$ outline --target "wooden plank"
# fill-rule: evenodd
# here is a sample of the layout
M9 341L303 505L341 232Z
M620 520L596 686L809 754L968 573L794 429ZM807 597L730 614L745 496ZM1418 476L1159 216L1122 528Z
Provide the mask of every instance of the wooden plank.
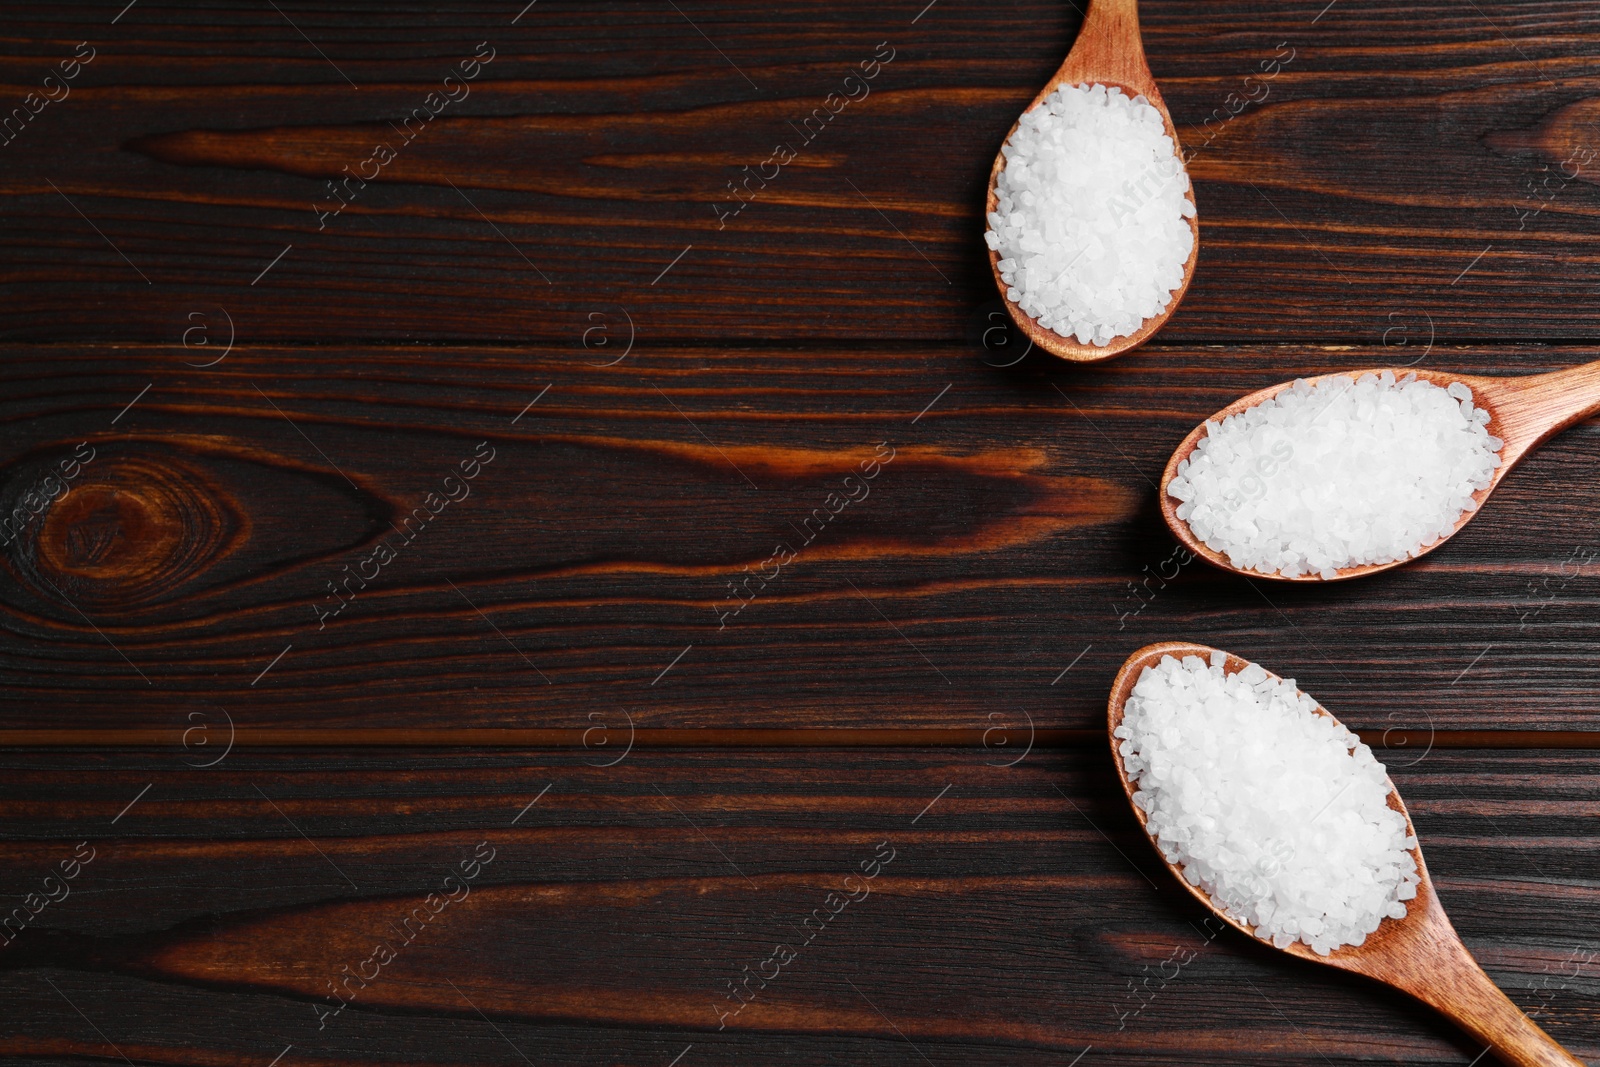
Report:
M786 728L1099 729L1109 680L1131 650L1158 639L1201 638L1296 677L1355 729L1593 731L1600 690L1592 506L1584 495L1600 444L1590 425L1565 433L1513 474L1480 516L1445 548L1396 573L1334 588L1289 589L1183 565L1154 507L1152 480L1183 433L1232 398L1282 377L1290 361L1309 373L1391 363L1394 349L1165 349L1085 375L1030 363L999 373L964 348L707 348L640 345L615 367L587 366L583 349L238 348L204 371L173 347L12 348L0 370L0 514L75 469L60 500L23 519L3 550L0 729L187 729L189 713L227 711L243 729L586 729L601 715L618 728ZM1594 349L1435 349L1432 364L1479 371L1528 371L1593 358ZM772 561L779 542L797 553L786 566Z
M1041 0L985 5L882 3L454 5L448 10L222 3L199 24L188 7L143 0L113 21L103 4L54 4L14 14L0 67L6 103L0 200L3 338L178 341L199 313L227 312L247 340L579 339L594 313L621 306L652 339L950 339L972 328L994 296L980 242L983 180L1006 128L1067 52L1079 20L1072 6ZM1398 329L1447 340L1595 338L1595 132L1600 3L1540 0L1494 5L1163 0L1143 10L1150 61L1190 148L1203 232L1196 282L1164 336L1172 342L1294 337L1376 343ZM58 68L93 55L64 86ZM780 143L796 153L787 165L769 163ZM475 77L445 85L465 61Z
M185 750L200 759L209 745L213 755L231 740L230 748L523 749L534 747L617 753L631 741L633 748L877 748L984 748L998 752L1097 746L1104 740L1105 729L1029 730L1022 724L963 730L920 727L896 729L849 728L757 729L721 728L627 728L609 726L566 729L392 728L352 729L313 727L301 729L260 728L230 724L220 715L198 715L169 729L46 729L0 731L0 747L61 749L110 747ZM1600 749L1600 731L1390 729L1357 731L1362 741L1380 752L1395 752L1397 759L1413 758L1423 751L1454 749Z
M588 754L529 752L466 754L235 752L206 770L146 752L0 753L1 884L11 907L86 841L93 854L63 899L48 905L0 951L0 985L12 1007L7 1054L49 1064L86 1056L166 1063L267 1062L290 1046L289 1062L645 1063L728 1063L783 1056L806 1062L1062 1063L1092 1044L1096 1059L1178 1064L1463 1063L1478 1053L1443 1022L1362 983L1211 932L1192 899L1165 879L1115 786L1103 751L1033 754L1009 769L985 752L639 751L606 768ZM1492 975L1580 1057L1600 1056L1593 925L1580 922L1600 877L1593 753L1436 752L1395 772L1452 918ZM799 954L736 1014L724 984L769 958L780 942ZM796 929L865 859L893 856L831 921ZM340 1014L325 987L348 964L369 976ZM393 930L435 889L461 898L404 932ZM465 887L443 881L463 860L493 852ZM396 958L377 968L363 965L378 938L394 942Z

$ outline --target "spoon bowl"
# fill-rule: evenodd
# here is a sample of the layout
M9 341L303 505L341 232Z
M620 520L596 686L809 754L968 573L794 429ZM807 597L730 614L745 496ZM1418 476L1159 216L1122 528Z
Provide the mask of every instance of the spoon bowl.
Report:
M1023 112L1037 108L1051 93L1064 86L1097 84L1120 89L1131 99L1143 95L1160 114L1187 176L1177 131L1144 55L1136 0L1091 0L1083 25L1063 65ZM1001 277L998 250L988 249L990 264L1001 299L1014 323L1035 345L1063 359L1078 362L1093 362L1108 359L1137 347L1154 335L1174 313L1190 285L1198 253L1199 233L1197 217L1188 218L1194 239L1179 286L1171 295L1164 311L1144 321L1134 333L1112 339L1106 346L1083 344L1041 326L1007 296L1009 287ZM985 207L985 222L998 205L997 182L1005 164L1004 148L997 155L990 174ZM1009 145L1021 121L1021 115L1004 138Z
M1298 940L1283 950L1257 937L1252 927L1231 918L1214 905L1205 891L1186 880L1179 866L1158 855L1184 889L1223 922L1264 945L1313 962L1360 974L1402 991L1447 1016L1514 1067L1583 1067L1582 1062L1571 1056L1504 995L1472 957L1451 924L1434 889L1419 846L1412 851L1420 879L1404 919L1385 918L1360 946L1346 945L1323 957ZM1207 661L1219 650L1193 643L1165 642L1144 647L1131 655L1117 675L1108 700L1108 733L1114 766L1141 829L1146 828L1147 814L1132 801L1135 787L1128 776L1115 731L1121 725L1126 702L1144 669L1157 665L1164 656L1197 656ZM1417 838L1405 805L1390 781L1388 804L1405 818L1407 835ZM1250 662L1226 652L1225 672L1230 675L1244 669ZM1319 704L1318 713L1333 719Z
M1398 567L1435 550L1470 521L1512 468L1550 436L1600 411L1600 361L1546 374L1510 378L1455 374L1417 368L1380 368L1341 372L1303 379L1312 385L1336 377L1357 378L1365 374L1393 373L1397 379L1412 375L1445 389L1458 381L1472 390L1472 404L1489 412L1488 433L1503 440L1499 464L1487 486L1471 495L1475 505L1459 517L1450 534L1425 547L1420 555L1380 564L1365 564L1340 568L1332 579L1313 572L1294 576L1237 568L1224 554L1207 546L1176 513L1181 502L1167 492L1180 463L1192 455L1207 432L1205 421L1191 431L1174 451L1163 472L1158 492L1162 516L1178 541L1191 552L1220 569L1247 576L1294 582L1336 581L1365 576ZM1218 422L1262 403L1294 385L1293 380L1251 393L1212 415L1206 422Z

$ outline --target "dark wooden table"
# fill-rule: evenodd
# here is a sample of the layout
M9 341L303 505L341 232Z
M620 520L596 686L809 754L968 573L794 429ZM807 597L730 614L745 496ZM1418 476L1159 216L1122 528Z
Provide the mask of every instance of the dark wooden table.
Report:
M1599 430L1574 428L1530 460L1452 544L1413 566L1361 583L1309 589L1231 578L1175 556L1151 484L1183 432L1240 394L1299 374L1397 363L1515 375L1600 358L1600 2L1145 0L1149 57L1193 157L1203 241L1191 294L1156 344L1102 367L1072 368L1007 342L981 246L981 186L1005 129L1070 47L1080 15L1058 2L324 4L113 2L28 4L6 12L0 128L0 560L0 1055L6 1063L333 1064L1468 1064L1483 1052L1441 1019L1384 991L1221 934L1158 866L1113 781L1102 737L1105 692L1120 661L1155 639L1202 639L1294 677L1377 747L1410 806L1446 907L1492 977L1579 1057L1600 1061L1600 657Z

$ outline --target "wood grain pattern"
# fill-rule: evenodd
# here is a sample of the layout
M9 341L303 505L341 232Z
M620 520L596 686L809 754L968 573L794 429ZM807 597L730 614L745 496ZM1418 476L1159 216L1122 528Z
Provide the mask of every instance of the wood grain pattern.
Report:
M290 1044L301 1062L521 1062L506 1040L536 1062L665 1064L692 1043L685 1065L781 1056L805 1062L1059 1063L1091 1045L1110 1061L1286 1064L1382 1062L1461 1064L1479 1052L1444 1023L1356 979L1267 952L1218 927L1153 864L1099 746L997 766L992 752L788 753L639 752L606 769L587 754L234 753L210 769L186 768L176 754L4 753L0 792L4 892L19 900L83 839L96 851L64 900L48 905L0 954L0 984L15 1009L4 1042L9 1055L47 1064L122 1051L139 1063L267 1062ZM1580 919L1600 870L1593 830L1593 754L1438 753L1394 772L1428 850L1438 888L1468 943L1512 997L1582 1057L1600 1055L1600 1024L1591 1008L1596 939ZM449 905L320 1031L328 978L357 965L484 840L496 851L462 900ZM887 841L894 859L807 943L796 927ZM800 953L732 1019L724 980L740 982L786 941Z
M96 454L0 553L0 662L13 698L0 703L0 729L39 729L38 707L51 707L57 728L183 729L191 711L225 708L243 728L590 728L592 712L641 727L889 727L1085 729L1099 724L1105 689L1126 653L1157 638L1205 638L1300 679L1360 730L1595 730L1596 697L1594 509L1575 488L1593 475L1597 430L1581 425L1554 439L1509 476L1481 516L1427 560L1349 589L1280 590L1183 563L1157 510L1154 485L1175 443L1203 417L1298 365L1310 373L1376 365L1394 350L1182 349L1081 373L1035 354L1007 371L984 365L982 348L683 348L639 343L622 363L602 368L596 349L238 348L208 370L184 347L14 348L0 368L0 499L35 498L85 441ZM1592 361L1594 349L1434 349L1426 365L1500 374ZM883 442L895 451L864 498L818 529L813 514ZM419 533L414 510L486 442L496 457ZM401 525L414 535L364 591L351 577ZM781 540L800 552L772 581L772 551Z
M222 3L198 24L187 7L143 0L113 25L102 4L68 3L16 12L0 67L10 109L84 42L97 51L65 96L6 134L0 194L4 338L176 341L199 303L224 304L247 340L575 339L589 310L621 300L654 339L954 339L989 299L980 220L986 171L1008 127L1067 53L1080 20L1071 5L1039 0L994 5L842 4L539 5L469 4L430 9ZM1244 0L1145 3L1145 47L1186 146L1206 232L1192 291L1164 334L1169 342L1285 338L1376 343L1399 327L1446 341L1594 338L1594 115L1600 90L1591 62L1600 6L1557 0L1483 6L1355 0L1266 5ZM496 53L459 102L447 104L407 143L397 130L485 40ZM849 77L882 46L894 51L864 97L834 113ZM365 186L328 187L365 172L380 142L397 153ZM775 144L797 154L773 177Z
M1595 360L1592 140L1600 5L1145 0L1146 49L1186 146L1207 231L1192 291L1158 343L1111 367L1077 370L1019 352L982 261L983 175L1006 129L1066 53L1079 22L1072 4L584 3L414 5L66 2L8 10L0 90L0 740L0 779L0 1057L15 1063L704 1065L725 1063L952 1064L1185 1064L1467 1063L1480 1051L1423 1010L1213 930L1147 859L1101 748L1078 749L1125 654L1159 637L1205 638L1293 675L1386 750L1459 930L1509 996L1581 1057L1600 1057L1589 912L1595 883L1596 559L1588 494L1600 436L1577 426L1527 460L1472 526L1427 560L1359 588L1276 591L1181 563L1156 507L1153 483L1182 433L1235 397L1290 376L1407 361L1477 373L1528 373ZM741 983L887 840L896 859L732 1021ZM419 905L438 916L322 1030L331 979L371 966L374 932L404 925ZM464 900L434 912L427 898L486 841L497 851ZM97 850L61 900L59 875L80 841ZM776 542L808 542L773 578ZM800 149L772 177L776 143Z

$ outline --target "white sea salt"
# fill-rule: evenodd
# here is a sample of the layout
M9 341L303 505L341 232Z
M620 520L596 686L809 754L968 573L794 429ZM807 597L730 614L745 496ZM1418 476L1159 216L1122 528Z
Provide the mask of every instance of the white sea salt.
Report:
M1297 689L1292 679L1277 679L1255 664L1226 675L1224 654L1214 652L1209 663L1197 656L1167 657L1143 671L1125 705L1124 719L1115 732L1129 779L1139 786L1132 799L1147 815L1146 828L1163 854L1224 913L1282 949L1298 940L1323 956L1344 945L1359 945L1387 918L1402 919L1420 881L1404 817L1387 805L1390 781L1368 747Z
M1119 89L1096 84L1061 87L1023 116L1003 151L1005 163L997 181L997 209L988 215L987 245L999 253L998 267L1009 298L1042 326L1084 344L1106 345L1116 337L1134 333L1143 321L1164 311L1181 282L1195 236L1187 220L1195 215L1189 180L1159 111L1141 95L1130 99Z
M1399 380L1386 371L1362 376L1333 375L1312 384L1300 379L1275 397L1219 422L1209 422L1194 454L1179 464L1167 492L1182 503L1175 511L1199 539L1239 568L1292 577L1314 573L1329 579L1344 567L1387 563L1416 556L1452 532L1463 514L1477 508L1472 493L1487 487L1500 463L1501 440L1487 432L1488 412L1473 406L1471 390L1459 381L1444 389L1410 374Z

